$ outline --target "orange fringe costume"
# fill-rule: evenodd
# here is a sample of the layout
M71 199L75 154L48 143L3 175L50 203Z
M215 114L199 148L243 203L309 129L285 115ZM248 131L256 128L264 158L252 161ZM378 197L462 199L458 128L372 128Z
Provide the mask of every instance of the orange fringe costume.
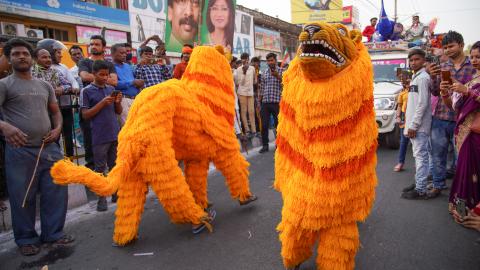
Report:
M312 255L313 247L318 240L317 269L354 269L355 255L359 245L359 234L356 222L365 220L371 209L375 194L374 190L377 182L375 169L376 163L377 133L373 103L373 73L369 55L361 40L359 31L348 31L343 25L335 24L313 23L305 27L299 38L301 45L295 58L283 78L284 85L280 107L279 122L277 130L277 150L275 156L275 189L281 192L283 200L282 220L278 227L282 247L281 254L286 268L296 267Z
M240 152L240 147L233 130L234 106L233 77L228 63L221 48L205 47L201 46L194 49L188 66L181 81L173 79L143 90L136 98L129 113L128 118L118 137L118 151L116 165L106 178L86 168L77 166L68 161L58 161L50 171L56 184L80 183L89 187L92 191L101 196L109 196L119 189L113 240L120 245L125 245L136 238L141 216L144 206L148 185L152 187L173 223L187 223L198 224L208 222L207 214L204 210L207 206L207 175L210 161L213 161L217 169L224 175L232 197L242 202L253 196L250 192L248 178L248 163ZM183 160L185 164L185 173L178 167L178 160Z

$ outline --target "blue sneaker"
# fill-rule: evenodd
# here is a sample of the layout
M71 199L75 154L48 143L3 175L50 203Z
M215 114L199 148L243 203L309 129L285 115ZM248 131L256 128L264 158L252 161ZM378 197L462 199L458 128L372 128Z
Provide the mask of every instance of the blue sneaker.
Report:
M202 223L200 226L191 229L193 234L198 234L203 231L206 228L206 224ZM210 223L213 222L216 216L216 211L212 209L211 209L209 210L208 211L208 215L210 219Z

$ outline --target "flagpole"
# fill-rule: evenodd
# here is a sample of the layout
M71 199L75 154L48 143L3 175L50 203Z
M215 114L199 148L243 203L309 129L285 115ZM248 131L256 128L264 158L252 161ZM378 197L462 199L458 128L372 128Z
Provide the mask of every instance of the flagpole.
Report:
M394 0L394 22L397 23L397 0Z

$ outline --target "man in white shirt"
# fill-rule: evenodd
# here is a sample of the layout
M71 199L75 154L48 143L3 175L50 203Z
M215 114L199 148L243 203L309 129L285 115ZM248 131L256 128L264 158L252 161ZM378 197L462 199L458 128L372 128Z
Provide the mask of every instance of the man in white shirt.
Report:
M256 84L257 78L254 66L249 65L249 54L244 52L241 56L242 66L238 67L235 71L234 76L235 83L237 86L237 92L238 98L240 102L241 120L245 131L251 139L254 134L258 136L256 130L254 108L254 84ZM250 128L247 119L247 112L248 114L248 119L250 122Z

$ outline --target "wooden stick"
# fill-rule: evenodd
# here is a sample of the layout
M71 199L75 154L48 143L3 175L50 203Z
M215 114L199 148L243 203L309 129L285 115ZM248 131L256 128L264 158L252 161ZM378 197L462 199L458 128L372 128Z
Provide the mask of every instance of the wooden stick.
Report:
M22 205L22 208L25 208L26 199L27 199L31 186L35 177L36 172L38 167L40 158L45 144L45 142L43 141L38 154L36 162L33 173L31 178L26 192L24 198Z

